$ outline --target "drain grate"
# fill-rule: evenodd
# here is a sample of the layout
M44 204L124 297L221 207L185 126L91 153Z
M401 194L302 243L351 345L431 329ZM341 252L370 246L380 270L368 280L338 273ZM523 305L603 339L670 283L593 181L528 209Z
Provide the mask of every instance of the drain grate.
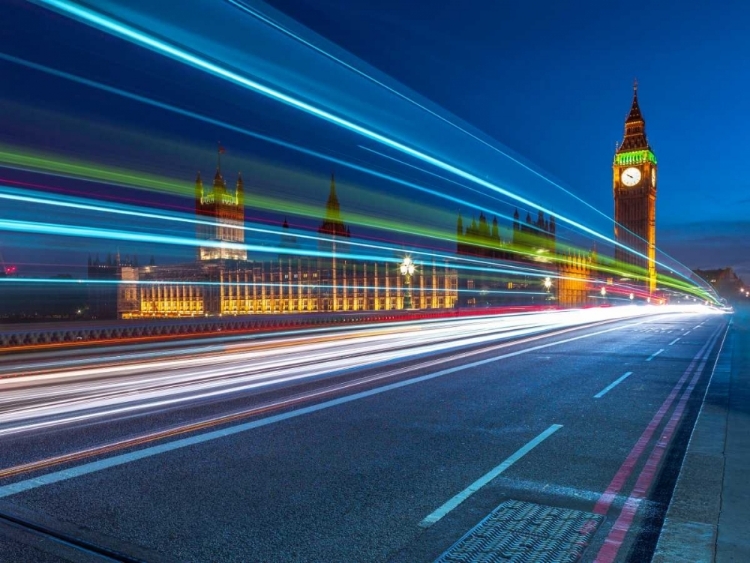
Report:
M471 530L435 561L435 563L574 563L580 559L594 533L603 520L603 516L580 511L546 506L525 502L510 500L501 504L487 517Z

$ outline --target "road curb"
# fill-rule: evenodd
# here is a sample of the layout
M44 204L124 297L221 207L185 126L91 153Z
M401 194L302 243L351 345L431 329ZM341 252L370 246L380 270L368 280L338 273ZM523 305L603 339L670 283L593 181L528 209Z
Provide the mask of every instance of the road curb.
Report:
M729 393L734 337L731 322L717 359L698 418L692 433L675 488L651 563L713 563L715 558L726 458L727 427L729 414Z

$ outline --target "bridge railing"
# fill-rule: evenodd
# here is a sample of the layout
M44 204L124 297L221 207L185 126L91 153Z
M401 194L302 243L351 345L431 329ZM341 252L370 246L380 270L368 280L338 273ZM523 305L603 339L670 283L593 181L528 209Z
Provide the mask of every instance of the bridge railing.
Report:
M81 321L53 323L13 324L0 325L0 351L52 346L102 343L115 341L154 340L213 335L220 333L254 333L319 327L446 318L493 314L528 312L548 307L520 307L511 307L480 309L460 309L398 310L325 313L268 314L260 315L170 318L164 319Z

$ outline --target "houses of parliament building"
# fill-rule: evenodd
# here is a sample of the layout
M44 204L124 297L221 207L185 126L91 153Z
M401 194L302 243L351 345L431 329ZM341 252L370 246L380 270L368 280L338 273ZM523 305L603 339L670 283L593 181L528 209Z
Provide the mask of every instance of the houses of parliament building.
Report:
M89 260L89 279L116 283L91 284L90 311L92 317L126 319L215 315L238 315L293 312L372 311L410 308L427 309L455 308L458 297L457 272L447 262L421 263L408 280L399 272L400 260L380 261L349 260L336 254L344 254L351 232L342 220L335 181L332 175L324 220L318 229L320 256L311 256L295 251L296 240L285 219L277 258L257 260L249 259L245 243L243 178L238 176L234 190L229 190L218 166L210 189L206 189L199 173L195 185L196 234L198 243L195 261L184 264L139 266L127 257L109 257L107 261Z

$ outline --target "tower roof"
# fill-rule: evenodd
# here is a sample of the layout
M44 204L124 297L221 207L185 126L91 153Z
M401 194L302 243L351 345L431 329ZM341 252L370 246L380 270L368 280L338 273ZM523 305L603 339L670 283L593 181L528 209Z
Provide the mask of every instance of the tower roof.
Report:
M329 194L326 205L326 218L330 220L340 220L340 205L337 197L335 185L335 178L333 172L331 175L331 181Z
M617 154L636 150L650 150L646 135L645 126L645 122L639 104L637 91L638 83L634 80L633 93L633 98L630 110L625 121L625 130L623 140L616 151Z
M336 192L334 175L332 172L331 179L330 190L326 205L326 214L324 222L318 229L319 233L334 236L341 236L346 237L350 236L348 231L341 219L340 206Z
M639 121L643 121L643 119L639 105L638 101L637 90L637 81L634 81L634 87L633 98L630 111L626 119L626 123L631 123Z

